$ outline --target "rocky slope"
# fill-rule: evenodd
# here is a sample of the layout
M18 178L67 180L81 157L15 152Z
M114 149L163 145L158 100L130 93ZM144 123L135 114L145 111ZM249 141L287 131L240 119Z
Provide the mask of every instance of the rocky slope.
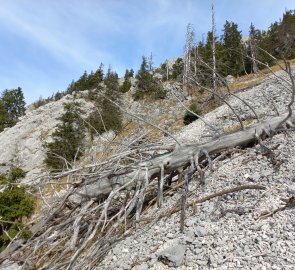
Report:
M264 141L266 147L273 150L274 156L270 156L260 145L243 149L234 149L213 161L214 172L206 171L205 185L199 186L196 174L191 177L189 188L191 194L188 201L229 188L253 183L266 186L266 190L250 190L233 193L210 200L187 209L187 215L183 235L179 229L179 212L158 220L157 217L161 214L169 213L171 207L180 203L182 189L176 189L166 195L162 209L151 207L144 212L142 218L152 219L150 224L140 228L130 236L113 247L96 269L167 269L173 267L179 269L294 269L295 236L294 205L268 216L266 216L286 203L280 199L289 200L295 193L294 166L295 136L291 131L277 135ZM42 146L42 127L46 126L45 136L49 136L56 123L56 119L61 112L57 107L62 108L61 104L49 104L26 116L14 128L4 131L0 137L13 146L11 152L8 146L3 149L0 160L6 162L5 157L28 170L32 169L31 177L40 173L42 166L34 167L34 164L40 164L44 153L35 151L40 157L32 163L34 139L38 141L37 146ZM291 90L284 80L280 80L275 76L288 79L282 71L264 80L260 85L237 94L246 101L256 110L260 120L285 112L291 95ZM130 103L130 96L125 95L126 109L152 121L157 121L168 113L168 121L183 117L183 108L172 100L149 103ZM200 119L175 134L178 140L183 143L199 143L209 140L212 133ZM205 118L216 126L229 132L237 130L239 125L233 112L224 105L207 114ZM228 100L246 124L256 122L250 109L236 98L232 97ZM27 159L31 159L32 167L27 166ZM16 143L21 138L25 138L24 142ZM84 104L90 109L93 104ZM72 99L65 96L64 100ZM31 155L24 155L25 151Z
M46 157L44 148L43 146L44 142L50 140L50 136L58 122L57 118L63 113L63 103L73 101L73 96L68 95L55 102L51 102L34 110L27 112L25 116L23 116L17 124L11 128L9 128L0 133L1 150L0 153L0 169L4 170L10 166L18 166L27 172L25 182L36 181L37 178L47 174L43 163ZM77 99L76 101L81 103L85 110L90 110L94 107L91 103L87 102L83 99Z
M295 134L291 132L276 134L272 139L264 141L266 147L273 150L274 160L270 158L262 147L258 145L244 149L238 149L213 162L214 172L206 172L205 186L199 186L195 177L191 179L189 190L192 194L189 199L199 198L231 187L255 183L266 187L265 191L252 190L242 191L216 198L188 209L184 233L180 234L180 214L176 213L159 220L156 218L162 213L168 213L168 209L175 204L179 204L182 190L177 191L165 197L164 207L160 209L149 209L144 215L156 220L146 227L140 228L131 236L114 246L102 262L96 269L130 269L137 270L154 269L290 269L294 269L295 261L295 204L272 215L269 214L286 204L282 199L288 200L295 195L295 157ZM291 89L283 80L279 80L274 75L264 80L260 85L238 94L247 101L256 109L258 115L263 119L276 115L276 110L280 113L285 112L291 95ZM206 119L218 126L223 127L228 131L234 131L237 127L237 122L232 112L225 106L221 106L214 111L206 115ZM203 136L210 133L203 123L199 120L183 129L177 136L181 142L201 142L209 139ZM253 113L235 98L230 98L231 103L244 120L253 121ZM283 72L277 72L277 76L287 79Z
M41 177L47 176L48 172L43 164L46 157L45 150L43 146L45 142L50 141L54 129L58 123L57 118L61 116L63 112L63 103L75 101L80 103L86 114L92 111L94 107L93 103L83 97L87 97L87 90L77 95L77 98L71 95L67 95L57 101L51 102L34 110L32 109L27 110L26 115L20 118L20 121L14 126L5 130L0 133L0 173L4 173L9 170L9 166L18 166L27 172L24 182L29 183L34 183ZM132 96L135 87L132 87L131 91L123 95L122 102L124 109L149 121L161 123L165 126L171 128L176 121L182 119L184 112L182 106L174 101L172 97L165 100L134 102ZM92 148L96 149L105 141L98 138L93 142ZM184 95L178 94L184 101ZM168 83L165 89L170 90ZM187 104L188 100L184 102Z

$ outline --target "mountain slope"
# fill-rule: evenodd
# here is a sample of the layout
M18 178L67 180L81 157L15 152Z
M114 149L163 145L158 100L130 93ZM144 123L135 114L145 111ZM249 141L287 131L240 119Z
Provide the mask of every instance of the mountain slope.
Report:
M43 146L44 142L50 140L50 136L58 122L57 118L60 117L63 112L63 108L62 104L64 103L73 101L73 96L67 95L60 100L52 102L26 113L26 115L20 118L19 122L14 126L5 130L0 133L1 148L0 155L0 167L14 166L18 166L27 172L25 182L36 181L36 178L46 175L46 170L43 163L46 157L45 150ZM75 100L81 103L85 109L91 110L94 106L90 103L82 99Z
M128 269L139 266L143 269L166 269L166 264L178 265L180 260L181 269L222 269L235 268L250 269L253 265L258 268L276 267L290 269L294 262L291 255L294 248L294 239L292 217L294 213L292 202L287 200L295 193L293 184L294 166L293 154L294 150L293 136L291 132L288 138L283 134L279 134L257 146L243 149L230 149L219 156L212 155L214 172L207 171L209 164L204 161L201 165L206 175L205 185L200 185L201 179L198 171L193 171L190 176L191 181L189 187L188 202L192 207L188 208L184 231L185 235L179 233L179 214L172 211L180 203L183 192L181 186L176 183L177 176L173 176L173 185L165 193L163 206L159 210L153 207L153 203L149 201L150 207L145 208L135 232L116 245L113 241L109 247L109 241L99 234L94 237L100 237L82 248L87 238L86 232L101 222L98 211L93 217L92 213L101 207L107 210L108 200L91 199L85 196L76 201L77 196L68 201L64 210L53 216L53 227L47 227L46 233L49 243L58 249L72 243L75 235L80 237L76 247L76 255L82 249L81 257L72 256L68 249L63 250L73 261L73 269L82 269L85 265L91 269ZM259 85L238 94L255 108L260 119L268 119L276 115L275 111L285 112L291 95L291 88L285 84L288 78L281 71L275 74L284 80L279 80L274 75L266 79ZM73 188L78 196L81 191L79 187L85 178L90 183L103 181L103 175L117 167L120 163L115 160L105 165L93 165L80 173L70 176L82 182L76 182ZM224 105L204 116L208 120L228 132L233 132L239 128L234 113ZM213 134L198 120L175 135L182 144L199 143L210 140L206 135ZM227 188L253 184L257 186L263 185L264 191L253 190L230 194L193 206L193 200ZM256 122L250 109L232 97L227 99L246 124ZM280 197L286 200L288 207L275 214L274 218L278 216L283 218L274 220L271 224L267 222L272 217L271 213L280 206ZM38 252L48 255L50 260L52 253L60 259L61 265L67 264L69 258L59 257L59 252L49 251L44 245ZM107 249L112 248L102 262L99 261L104 251L101 246ZM121 205L123 197L114 197L114 205ZM56 262L47 267L59 269L60 265ZM43 213L45 217L53 212L50 207ZM168 252L181 254L181 258L176 259ZM74 204L84 202L86 204L81 204L81 211L73 212L80 207ZM35 259L28 253L28 262L33 263ZM33 240L27 244L38 245L41 243ZM54 229L67 224L62 231ZM154 183L154 193L158 191L157 183ZM277 258L280 251L284 254L283 258ZM132 220L127 224L132 232ZM174 250L165 250L167 246L173 246ZM133 158L146 158L136 156L136 145ZM162 138L164 144L172 139ZM272 246L277 240L280 248ZM108 223L111 214L104 217ZM269 253L262 253L267 246ZM272 155L265 149L272 149ZM118 230L124 230L124 223ZM62 247L56 245L62 240ZM161 214L163 219L157 219ZM55 218L60 221L54 223ZM159 145L153 142L154 147ZM288 243L285 238L291 239ZM267 219L266 213L270 214ZM152 196L151 201L155 201Z

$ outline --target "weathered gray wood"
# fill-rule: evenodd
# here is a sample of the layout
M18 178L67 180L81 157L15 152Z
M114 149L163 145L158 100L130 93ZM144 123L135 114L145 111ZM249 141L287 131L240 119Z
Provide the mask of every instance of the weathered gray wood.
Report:
M85 193L86 196L94 197L109 194L114 187L124 185L134 178L134 182L129 185L135 184L138 180L142 181L146 176L146 170L148 170L150 180L158 176L161 171L159 164L163 164L164 168L165 174L172 172L189 165L192 159L196 159L201 160L206 158L206 152L210 155L214 153L218 153L226 149L233 148L233 147L246 145L257 140L255 136L257 135L260 137L265 134L270 130L275 130L281 127L285 122L290 126L294 126L295 120L294 115L286 119L287 114L286 114L266 120L248 127L243 130L223 135L219 137L202 144L193 144L178 146L176 146L174 151L169 153L157 156L150 160L137 163L137 168L130 172L125 173L121 172L116 175L111 175L107 177L100 179L94 183L85 187L81 191L81 193ZM137 172L137 177L134 177ZM140 170L138 174L138 169Z

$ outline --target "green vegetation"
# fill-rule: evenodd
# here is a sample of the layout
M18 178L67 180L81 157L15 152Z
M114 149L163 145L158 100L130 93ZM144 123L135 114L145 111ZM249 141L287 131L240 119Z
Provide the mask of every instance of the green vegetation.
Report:
M194 114L201 115L202 115L202 110L198 108L195 102L192 102L189 108L189 110L195 113L195 114L192 113L188 111L187 110L183 118L183 121L184 125L187 125L198 119L198 117Z
M126 69L124 77L124 81L121 87L120 86L120 91L123 93L125 93L129 91L132 85L131 83L131 79L134 75L134 72L132 68L130 71L127 69Z
M9 174L9 180L12 182L16 182L18 179L23 178L25 177L26 173L19 167L12 167Z
M85 137L87 126L92 139L97 135L109 130L119 131L122 126L122 116L119 108L113 105L111 101L119 102L121 94L118 79L118 75L109 68L107 74L103 80L105 88L99 84L98 88L104 95L97 95L97 90L90 90L87 98L93 102L96 108L89 116L86 120L83 120L83 115L84 113L79 103L70 103L64 104L64 114L59 119L60 121L52 135L53 141L45 144L47 151L46 165L56 170L62 170L68 167L71 167L74 160L78 160L83 153L84 147L85 146L83 142Z
M222 52L222 56L220 60L223 64L222 69L222 74L226 75L230 74L234 76L239 75L243 73L242 50L242 38L241 31L238 30L238 25L235 23L226 21L224 25L222 40L222 47L223 51Z
M3 102L0 99L0 132L4 130L4 129L10 125L8 125L9 123L9 115L5 107Z
M46 164L50 167L58 170L62 170L66 166L70 167L72 162L80 157L83 151L82 142L85 136L85 125L83 120L80 115L83 113L79 103L74 102L70 103L64 104L64 114L59 118L60 122L57 126L55 131L52 133L53 142L47 143L45 145L47 152Z
M103 80L104 73L103 70L103 64L101 63L99 67L96 71L96 72L91 71L89 75L87 72L88 71L84 71L83 75L76 81L73 80L66 90L66 93L71 94L75 91L76 92L87 90L90 90L96 88Z
M32 233L22 222L22 217L29 217L33 214L34 208L34 200L32 196L27 191L27 187L19 187L17 183L19 179L25 176L25 172L21 168L17 167L12 167L7 177L4 175L0 175L0 185L1 189L0 196L0 252L3 251L13 238L17 236L21 238L27 239L31 237Z
M112 95L117 92L118 92L119 88L119 84L118 80L119 78L117 73L113 71L109 68L107 72L106 76L104 80L104 83L108 90L108 91L112 93Z
M181 58L177 58L177 59L173 65L172 68L172 79L178 80L182 80L183 72L183 64L184 66L183 59Z
M166 91L162 88L161 81L157 79L153 76L152 67L151 62L152 64L152 60L150 60L148 64L147 58L143 56L142 58L142 62L139 70L136 76L137 82L137 91L133 96L134 100L137 100L142 98L145 96L149 96L155 99L161 99L165 98L166 94Z
M114 105L111 101L118 103L120 103L120 98L121 96L117 73L112 71L109 69L104 80L104 83L106 87L104 90L104 97L95 97L94 102L97 109L88 116L87 122L90 123L90 128L89 128L92 139L94 135L100 134L109 130L118 131L122 128L122 115L119 108ZM132 70L128 73L128 76L131 76Z
M120 111L108 100L104 98L102 99L101 100L101 105L102 109L100 112L98 109L91 113L86 121L91 125L89 129L92 140L93 139L95 135L101 134L109 130L114 130L112 131L118 132L122 127L122 117Z
M17 89L13 89L9 90L7 89L2 92L0 100L0 132L4 130L3 129L7 127L11 127L16 124L19 118L25 114L25 105L24 96L21 88L19 86Z
M295 10L285 11L282 19L278 22L271 24L267 31L258 30L252 23L249 29L249 40L242 40L241 32L235 22L226 21L222 28L223 33L221 37L215 37L216 59L216 71L223 76L232 75L237 77L254 71L253 62L250 58L254 56L256 60L271 66L276 63L269 53L278 59L291 59L295 57ZM200 59L212 67L213 65L212 58L212 47L213 37L212 32L208 31L206 40L197 44L191 51L191 62L192 63L191 71L196 77L201 85L212 86L212 70L204 65ZM169 70L169 78L177 81L182 82L183 62L180 57L175 63L172 70ZM161 70L163 76L166 65L162 63ZM266 67L257 62L258 69Z

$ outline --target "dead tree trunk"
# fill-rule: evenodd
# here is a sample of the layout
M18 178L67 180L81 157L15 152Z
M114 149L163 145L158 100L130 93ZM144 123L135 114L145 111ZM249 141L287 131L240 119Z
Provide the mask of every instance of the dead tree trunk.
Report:
M215 32L215 19L214 6L212 3L212 52L213 70L212 77L213 85L213 89L215 93L217 89L216 82L217 78L216 73L216 49Z
M108 194L112 191L114 187L120 187L125 185L134 179L130 185L134 185L137 181L143 181L147 170L150 181L161 173L161 166L164 166L165 175L182 168L186 168L193 160L197 165L202 160L213 154L219 153L227 149L245 145L255 142L257 140L255 134L260 137L269 133L281 127L285 120L289 126L295 126L295 117L293 116L286 119L287 114L281 116L275 117L269 120L263 121L237 132L223 135L213 140L203 144L197 145L183 145L175 148L173 152L161 155L150 160L138 163L135 170L131 172L125 171L120 171L114 174L108 175L93 184L88 186L81 192L90 197L95 197Z
M195 35L192 25L189 23L187 26L186 39L184 51L184 55L183 60L184 64L183 71L183 88L184 92L187 92L188 79L187 78L189 77L191 70L191 56L194 39L194 35Z

